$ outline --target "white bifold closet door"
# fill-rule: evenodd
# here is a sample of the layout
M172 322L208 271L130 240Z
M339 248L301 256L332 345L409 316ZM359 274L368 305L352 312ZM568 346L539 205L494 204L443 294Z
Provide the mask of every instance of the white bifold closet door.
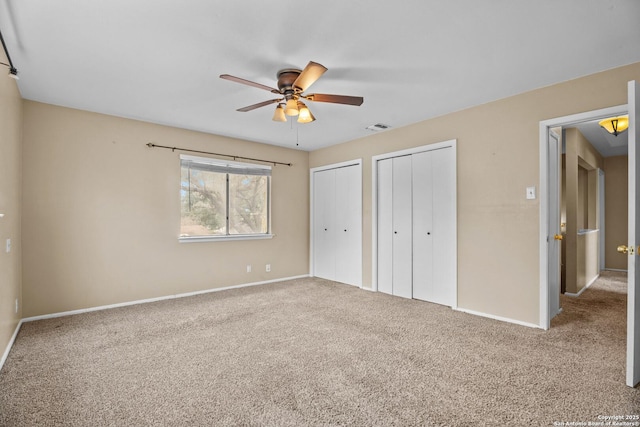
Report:
M362 212L361 167L359 164L318 171L314 172L313 199L313 273L316 276L361 287L362 275Z
M393 283L393 271L394 273L393 262L394 258L393 253L394 246L393 207L393 159L378 160L377 165L377 181L378 185L377 192L377 243L378 251L377 255L378 259L377 264L378 268L377 275L378 291L389 294L394 294Z
M335 174L335 170L329 170L314 173L314 218L314 232L313 236L314 242L314 276L325 278L332 280L335 278L335 252L334 252L336 228L336 221Z
M456 204L455 173L455 152L451 147L379 160L377 164L378 200L377 212L378 224L378 290L392 295L429 301L451 306L455 305L456 272L455 227Z
M456 222L455 154L453 149L445 148L412 155L413 209L413 298L451 306L456 304Z
M362 279L362 208L361 166L342 167L335 170L336 182L336 218L335 265L335 281L360 286Z
M412 215L411 206L412 202L411 193L412 189L411 174L411 156L402 156L378 161L378 180L379 184L378 203L378 231L379 265L378 276L379 290L386 293L407 298L412 298Z

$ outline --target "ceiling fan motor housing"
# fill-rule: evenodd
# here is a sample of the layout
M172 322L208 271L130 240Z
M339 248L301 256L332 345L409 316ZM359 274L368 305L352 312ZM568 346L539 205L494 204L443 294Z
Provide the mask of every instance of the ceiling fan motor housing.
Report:
M293 84L301 73L301 69L285 69L278 71L277 75L278 83L277 81L278 88L287 100L294 98L296 91Z

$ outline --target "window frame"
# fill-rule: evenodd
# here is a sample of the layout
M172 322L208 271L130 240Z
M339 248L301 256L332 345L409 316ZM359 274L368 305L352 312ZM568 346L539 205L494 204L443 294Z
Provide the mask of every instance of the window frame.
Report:
M263 165L247 163L204 157L180 154L180 169L182 169L183 161L188 161L218 167L227 171L217 173L226 173L226 190L225 201L227 213L226 218L226 234L222 235L186 236L179 235L178 239L180 243L208 242L221 241L258 240L269 239L273 238L271 218L272 220L271 205L272 167L267 165ZM240 173L235 173L235 175L243 175L240 171L249 169L269 171L267 173L255 175L267 176L267 192L266 196L267 204L267 233L238 234L229 234L230 213L229 209L231 205L229 187L229 176L234 174L232 169L238 169ZM182 221L182 210L180 216Z

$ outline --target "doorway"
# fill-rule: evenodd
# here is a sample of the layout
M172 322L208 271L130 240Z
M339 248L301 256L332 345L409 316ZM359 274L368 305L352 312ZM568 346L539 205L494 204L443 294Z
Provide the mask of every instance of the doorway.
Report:
M556 171L561 162L561 149L560 144L553 145L553 139L549 136L554 128L563 128L574 127L582 123L627 114L627 105L619 106L561 117L540 122L540 162L541 168L540 181L540 278L541 282L540 291L540 325L542 329L549 330L551 319L560 312L560 272L555 270L555 266L560 264L558 258L560 251L561 240L557 237L562 235L561 224L558 220L560 209L560 199L558 190L561 186L561 175Z
M640 209L640 175L638 171L640 164L640 152L637 145L640 141L640 112L637 108L640 103L640 89L635 81L629 81L628 86L628 104L621 106L563 117L540 122L540 179L541 189L540 218L540 327L546 330L550 328L551 314L551 300L556 298L556 294L550 290L552 285L548 272L550 266L555 260L550 257L550 247L558 243L554 238L549 239L550 234L558 225L550 221L552 212L558 208L556 200L548 197L550 187L559 185L557 181L552 182L549 172L549 158L557 154L549 148L548 138L550 126L568 126L586 121L628 115L629 130L628 134L628 201L627 205L628 219L628 230L626 243L617 247L617 251L626 255L628 275L627 284L627 345L626 384L632 388L640 382L640 262L636 257L636 246L640 250L640 219L637 214Z

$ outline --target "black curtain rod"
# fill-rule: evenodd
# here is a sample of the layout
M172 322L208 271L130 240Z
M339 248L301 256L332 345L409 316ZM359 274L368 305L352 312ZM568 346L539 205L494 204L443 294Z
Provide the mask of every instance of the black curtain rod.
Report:
M220 156L236 159L256 161L273 164L274 165L282 165L291 167L293 163L286 163L268 160L259 159L247 157L230 155L218 153L202 151L182 148L176 147L172 147L159 145L152 143L148 143L147 146L151 148L155 147L169 149L173 151L177 150L187 152Z
M10 69L12 73L17 74L17 71L13 64L7 48L3 37L1 31L0 32L0 41L2 44L5 53L9 63Z

